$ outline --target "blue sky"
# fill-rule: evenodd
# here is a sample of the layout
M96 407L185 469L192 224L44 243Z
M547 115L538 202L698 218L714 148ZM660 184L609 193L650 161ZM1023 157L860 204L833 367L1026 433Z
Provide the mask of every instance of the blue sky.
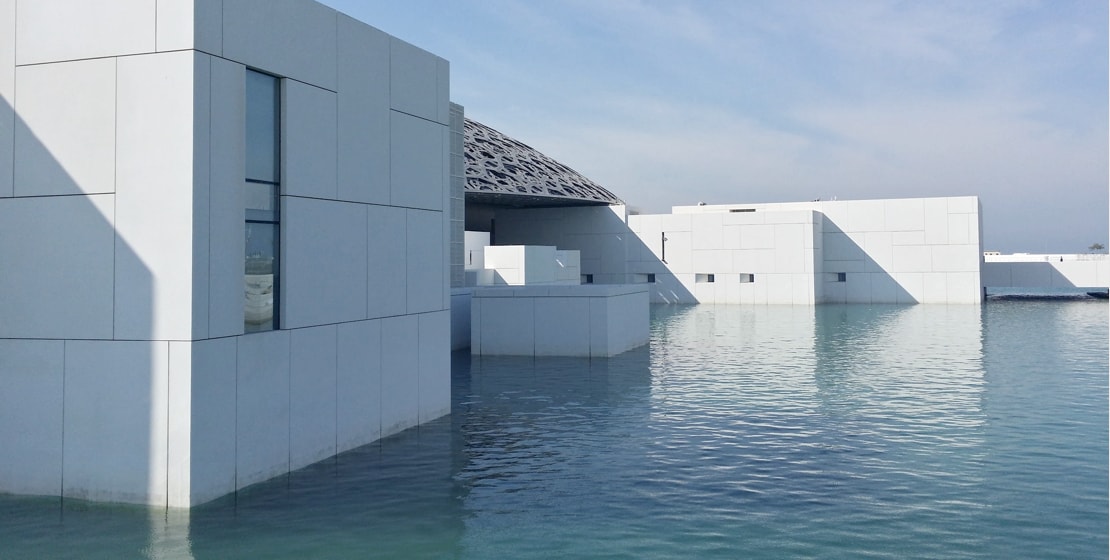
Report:
M1109 246L1108 10L1106 1L833 1L453 0L323 0L328 5L451 61L451 99L465 106L467 115L534 147L590 177L645 213L669 211L671 205L933 196L980 195L983 207L984 249L1008 252L1083 252L1095 241Z

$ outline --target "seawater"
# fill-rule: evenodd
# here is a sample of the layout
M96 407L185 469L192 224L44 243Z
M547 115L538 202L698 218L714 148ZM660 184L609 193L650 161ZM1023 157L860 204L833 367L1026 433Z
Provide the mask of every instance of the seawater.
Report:
M453 357L453 414L185 513L45 498L0 496L0 558L1106 558L1108 549L1108 307L1103 301L1002 301L976 306L654 306L650 345L608 360Z

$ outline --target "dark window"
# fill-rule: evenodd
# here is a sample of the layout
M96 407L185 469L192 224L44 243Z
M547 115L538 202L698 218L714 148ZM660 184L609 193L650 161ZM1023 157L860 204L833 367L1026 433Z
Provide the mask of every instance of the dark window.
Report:
M654 273L650 273L648 274L647 275L647 282L650 283L656 283L656 276Z
M582 283L585 284L592 284L593 282L593 274L583 274L582 277Z
M266 74L247 70L246 75L246 168L244 187L245 217L245 273L244 332L266 331L280 328L278 323L280 238L280 82L278 78Z
M842 272L838 272L840 273L837 273L837 282L846 282L846 273Z

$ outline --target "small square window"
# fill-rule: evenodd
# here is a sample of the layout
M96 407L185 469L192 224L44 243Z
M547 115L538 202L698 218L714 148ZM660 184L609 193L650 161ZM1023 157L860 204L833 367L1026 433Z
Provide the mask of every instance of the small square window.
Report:
M837 282L846 282L846 273L842 272L838 272L840 273L837 273Z
M654 273L650 273L648 274L647 275L647 282L650 283L656 283L656 276Z
M593 278L593 274L583 274L582 277L582 283L585 284L592 284L594 280Z

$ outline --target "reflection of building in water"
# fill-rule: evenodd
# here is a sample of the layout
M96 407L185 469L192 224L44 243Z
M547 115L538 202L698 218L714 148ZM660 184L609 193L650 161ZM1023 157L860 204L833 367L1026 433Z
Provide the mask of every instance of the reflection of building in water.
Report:
M447 61L310 0L211 2L79 3L57 0L0 1L0 170L0 212L0 485L0 492L61 495L86 499L190 507L449 413L449 323L447 277L449 100Z

